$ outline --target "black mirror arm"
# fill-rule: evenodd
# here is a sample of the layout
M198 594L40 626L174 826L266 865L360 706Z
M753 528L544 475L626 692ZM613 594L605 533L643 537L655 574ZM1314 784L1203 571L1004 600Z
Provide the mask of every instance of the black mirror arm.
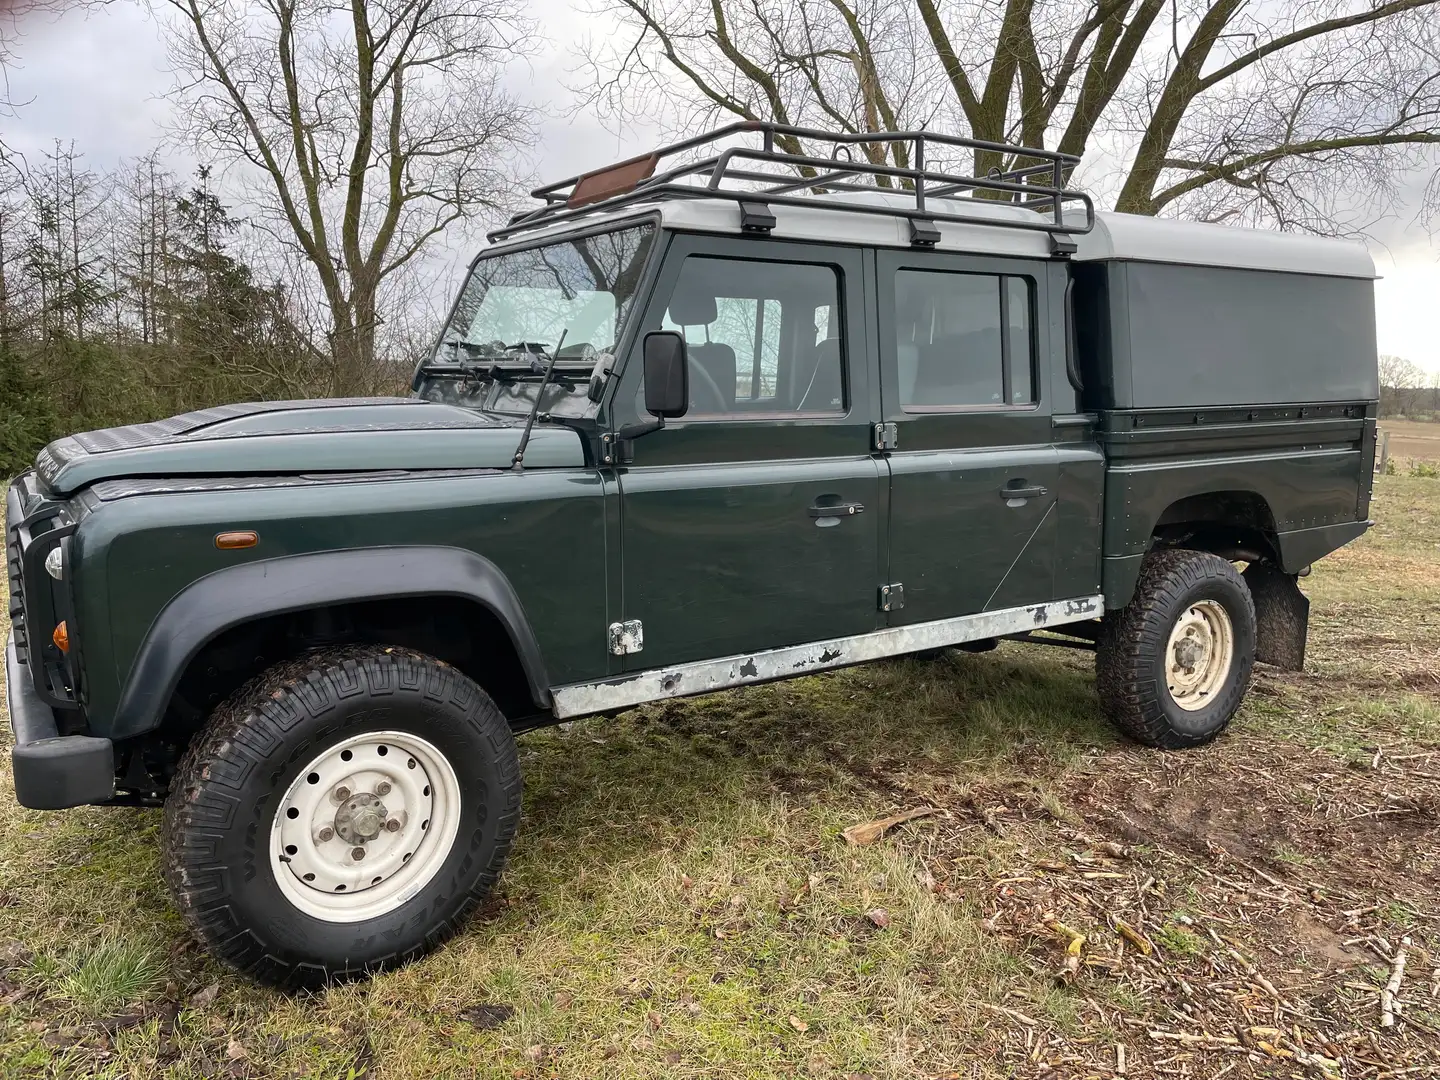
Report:
M651 420L637 422L621 426L616 433L616 437L621 440L632 440L662 429L665 425L665 417L657 417Z

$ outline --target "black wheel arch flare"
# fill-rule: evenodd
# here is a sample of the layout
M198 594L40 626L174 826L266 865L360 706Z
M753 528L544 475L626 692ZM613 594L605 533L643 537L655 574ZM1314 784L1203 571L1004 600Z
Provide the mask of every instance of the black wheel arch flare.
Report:
M455 547L416 545L360 548L285 556L232 566L200 578L172 598L155 618L131 666L111 726L111 739L119 740L141 735L158 727L186 667L208 642L227 630L256 619L335 604L425 596L466 598L487 608L503 625L522 663L532 699L541 712L550 709L549 685L540 647L513 586L496 564L474 552Z

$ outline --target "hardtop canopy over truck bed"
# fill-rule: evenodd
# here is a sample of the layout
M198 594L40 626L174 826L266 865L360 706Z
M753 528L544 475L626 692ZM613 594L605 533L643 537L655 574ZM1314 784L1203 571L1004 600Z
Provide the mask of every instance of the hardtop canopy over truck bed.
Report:
M513 733L560 719L954 645L978 652L1005 638L1095 648L1101 703L1120 729L1150 746L1189 747L1216 737L1238 710L1254 661L1301 667L1308 609L1296 576L1366 529L1378 402L1371 260L1359 244L1094 212L1086 195L1066 188L1072 157L917 132L851 136L744 123L536 191L541 205L491 235L408 398L238 404L55 441L5 497L11 618L6 667L17 797L28 807L165 803L165 872L190 926L223 959L267 981L303 986L403 963L441 941L496 880L518 821L520 788ZM1005 154L1009 172L974 178L945 163L980 147ZM874 163L864 145L902 148Z

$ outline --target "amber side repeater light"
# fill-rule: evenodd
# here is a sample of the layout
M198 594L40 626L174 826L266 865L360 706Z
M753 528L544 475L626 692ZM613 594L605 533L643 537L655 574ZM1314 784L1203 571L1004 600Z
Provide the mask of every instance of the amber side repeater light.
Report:
M61 621L55 628L52 634L52 640L56 647L63 653L68 653L70 646L70 642L67 625L65 621Z
M258 543L259 537L255 531L245 530L222 532L216 535L214 542L216 547L221 550L233 550L253 547Z

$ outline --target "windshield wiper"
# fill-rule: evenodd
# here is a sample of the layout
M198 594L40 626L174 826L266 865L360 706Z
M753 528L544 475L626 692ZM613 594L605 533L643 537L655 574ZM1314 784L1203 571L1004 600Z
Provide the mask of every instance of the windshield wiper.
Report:
M554 351L548 355L548 363L544 369L540 384L537 388L535 399L528 417L519 443L512 459L512 467L516 472L523 471L523 459L544 394L545 388L551 381L558 356L569 328L561 334Z

